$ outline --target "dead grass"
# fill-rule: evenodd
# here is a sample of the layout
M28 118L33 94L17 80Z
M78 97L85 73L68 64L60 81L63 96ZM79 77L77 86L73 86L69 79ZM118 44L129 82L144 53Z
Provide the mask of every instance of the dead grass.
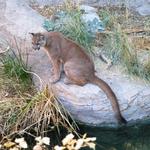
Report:
M68 113L63 107L56 97L54 96L53 92L46 88L43 92L37 93L33 96L28 94L28 96L24 97L15 98L15 97L8 99L2 99L4 100L0 102L0 108L3 108L1 112L1 116L3 117L4 122L3 127L3 131L9 136L15 134L15 133L20 134L27 133L31 129L35 130L36 134L39 135L45 135L49 131L50 125L56 126L59 132L59 126L62 126L67 129L71 132L75 132L75 124L74 120L72 125L69 121L68 114Z
M14 89L15 93L8 93L8 91L6 91L7 84L9 84L11 90L11 79L7 80L9 79L6 77L0 79L0 82L4 84L3 85L0 91L1 96L0 105L0 119L1 117L0 124L0 132L3 138L4 137L11 138L12 136L17 134L21 135L25 133L31 135L30 130L34 130L36 134L32 135L33 136L46 135L51 129L52 131L54 126L57 130L59 133L59 127L63 127L69 131L67 132L73 132L77 135L78 134L76 131L77 126L76 124L69 114L65 109L58 99L57 99L52 91L46 87L42 92L38 92L30 94L30 91L29 91L25 93L16 92Z
M41 92L37 92L32 84L31 75L28 70L28 64L23 61L28 59L22 59L22 55L21 51L17 54L11 50L7 53L2 53L0 57L1 58L0 67L0 124L0 135L7 138L17 134L25 134L23 133L32 134L29 132L31 129L35 131L36 135L45 135L54 126L59 132L59 127L62 126L69 131L77 134L76 129L76 125L74 121L57 98L55 96L51 89L47 87ZM71 124L70 121L68 121L71 120Z

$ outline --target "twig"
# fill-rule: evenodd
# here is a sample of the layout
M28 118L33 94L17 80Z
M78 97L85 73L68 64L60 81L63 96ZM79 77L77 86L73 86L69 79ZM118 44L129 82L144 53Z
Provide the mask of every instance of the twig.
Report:
M25 71L27 73L35 75L39 80L40 82L40 91L42 89L43 85L43 81L42 80L36 73L29 71L25 70L22 66L23 71Z

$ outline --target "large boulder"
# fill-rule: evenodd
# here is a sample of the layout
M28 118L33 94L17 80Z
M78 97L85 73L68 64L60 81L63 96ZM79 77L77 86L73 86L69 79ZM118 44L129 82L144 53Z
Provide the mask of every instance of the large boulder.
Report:
M29 59L29 64L34 72L42 79L42 84L37 77L38 76L33 76L34 82L39 90L47 84L52 87L62 104L64 104L65 108L72 114L75 119L88 124L102 125L103 124L107 125L111 123L116 124L116 120L114 117L112 109L109 101L103 91L96 86L91 84L88 84L82 87L75 85L66 85L63 83L63 79L59 82L53 85L50 84L49 81L51 74L51 66L47 56L42 49L39 51L34 51L30 48L31 46L31 39L27 32L36 32L43 31L42 25L44 18L31 8L26 1L10 0L1 1L0 4L1 9L0 10L0 36L8 40L9 39L14 36L16 37L18 41L23 41L25 45L27 45L30 54ZM141 81L135 81L131 79L127 76L121 74L113 69L109 71L104 68L103 65L96 64L97 75L108 83L117 95L121 110L124 117L129 121L141 119L141 120L146 118L150 116L150 102L149 104L150 96L150 85L147 85Z

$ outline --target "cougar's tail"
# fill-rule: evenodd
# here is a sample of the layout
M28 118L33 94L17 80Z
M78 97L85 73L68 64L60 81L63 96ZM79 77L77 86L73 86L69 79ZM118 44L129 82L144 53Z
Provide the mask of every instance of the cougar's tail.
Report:
M93 76L95 77L91 80L93 81L90 81L91 83L96 85L98 86L103 90L110 101L114 112L115 114L115 116L119 124L126 124L127 122L121 114L121 113L118 102L116 96L110 87L107 83L96 76Z

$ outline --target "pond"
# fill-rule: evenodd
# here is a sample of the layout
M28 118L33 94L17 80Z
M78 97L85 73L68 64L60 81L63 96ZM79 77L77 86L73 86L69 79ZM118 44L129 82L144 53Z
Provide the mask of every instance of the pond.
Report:
M96 150L150 150L150 119L149 121L131 124L126 125L128 126L116 127L93 127L81 124L78 124L79 129L81 130L77 131L82 134L82 135L86 133L87 133L87 137L96 137ZM66 129L62 127L61 129L60 127L59 134L57 129L52 131L47 135L50 137L51 141L51 146L47 149L53 149L54 145L62 145L61 141L67 134L68 133ZM27 141L30 146L32 146L28 149L31 150L31 147L36 144L33 137L29 136ZM82 148L82 150L89 150L89 148Z
M91 127L83 125L80 125L80 128L82 133L86 133L91 137L97 137L96 143L97 142L96 150L150 150L150 123L142 123L144 124L139 124L129 125L125 127L116 128L96 127Z

